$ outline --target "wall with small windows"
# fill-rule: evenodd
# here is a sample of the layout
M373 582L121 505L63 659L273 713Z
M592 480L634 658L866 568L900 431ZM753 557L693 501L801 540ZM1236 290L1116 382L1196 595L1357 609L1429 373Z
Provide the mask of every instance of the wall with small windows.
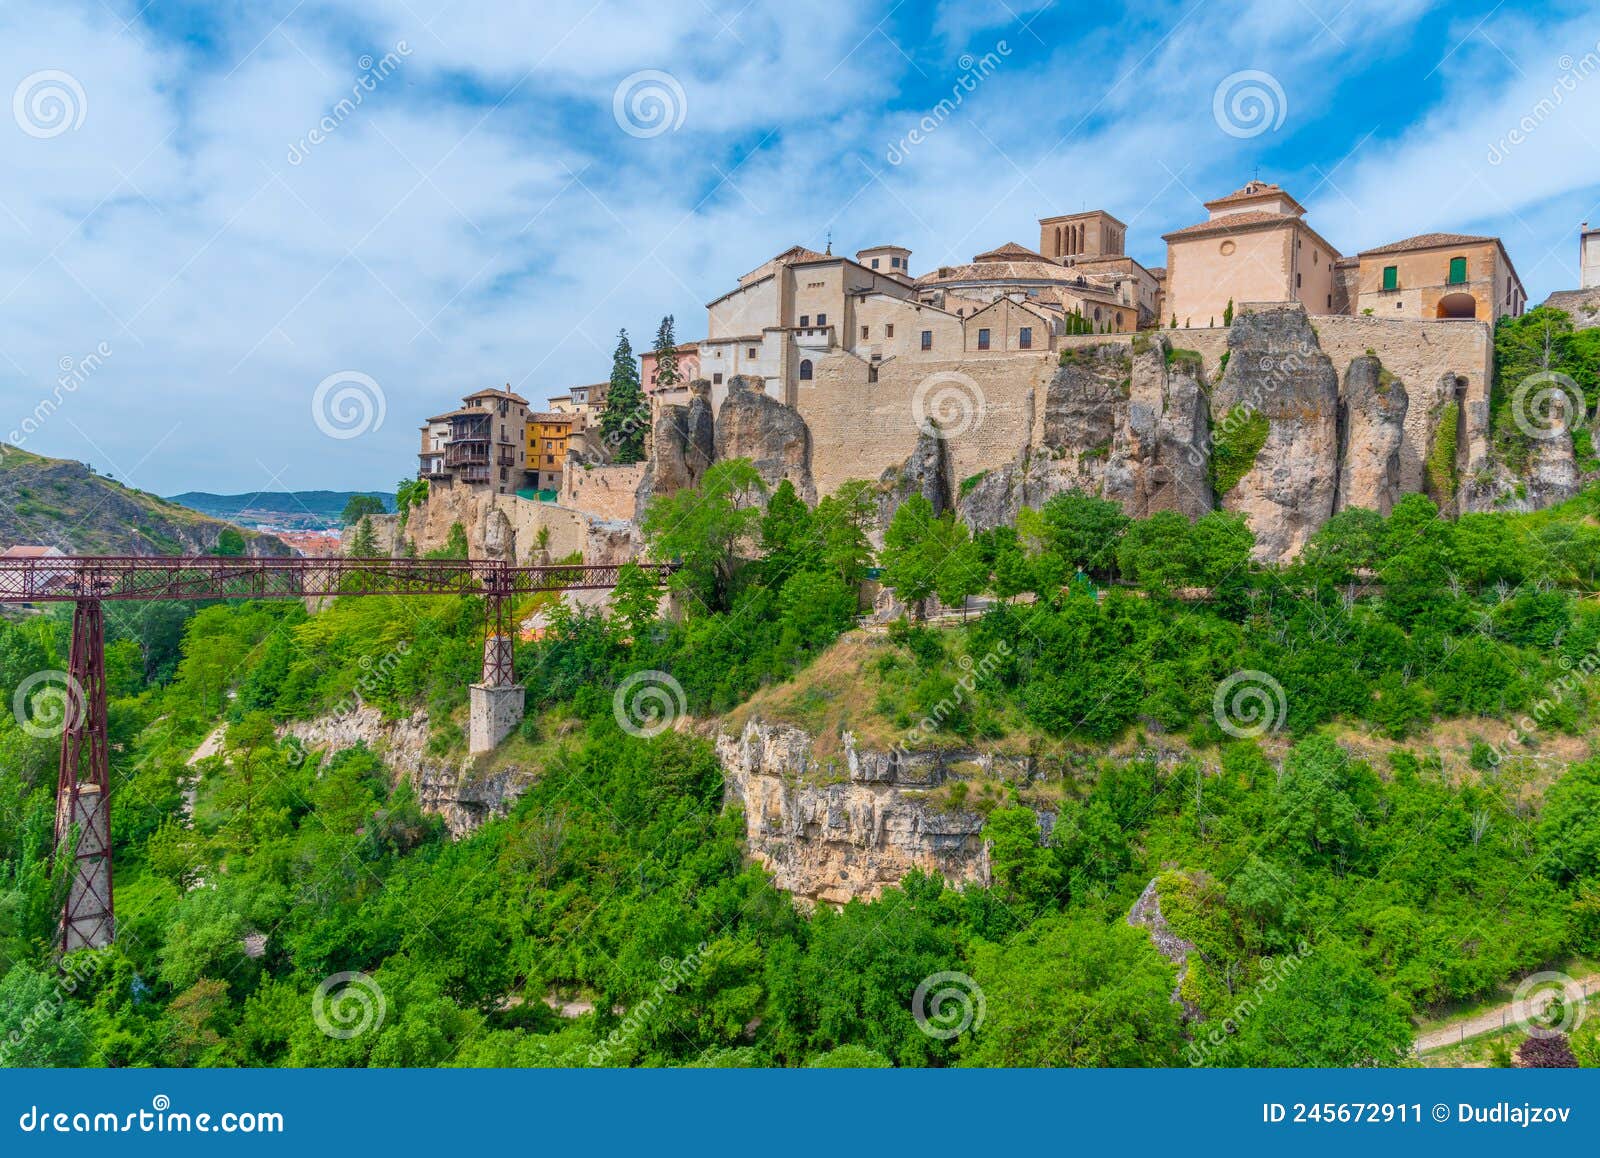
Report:
M1355 312L1363 316L1390 319L1439 320L1478 320L1492 324L1502 316L1519 316L1527 306L1524 292L1500 245L1491 239L1483 242L1435 246L1392 252L1370 252L1360 257L1359 292Z

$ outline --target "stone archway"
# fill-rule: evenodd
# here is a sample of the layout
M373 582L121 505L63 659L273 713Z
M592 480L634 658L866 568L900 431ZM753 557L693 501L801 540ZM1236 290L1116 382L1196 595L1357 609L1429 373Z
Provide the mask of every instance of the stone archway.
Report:
M1437 319L1475 319L1477 315L1477 302L1474 296L1468 293L1457 292L1445 295L1439 300L1436 315Z

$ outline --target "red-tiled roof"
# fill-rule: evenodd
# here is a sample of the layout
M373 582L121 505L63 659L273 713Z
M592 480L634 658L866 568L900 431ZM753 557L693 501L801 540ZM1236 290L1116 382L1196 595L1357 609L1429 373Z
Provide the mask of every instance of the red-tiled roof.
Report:
M1299 223L1299 218L1263 211L1242 211L1181 228L1164 235L1163 239L1220 232L1246 231L1253 228L1271 225L1293 225Z
M1496 243L1498 239L1494 237L1435 232L1418 235L1381 246L1361 251L1360 256L1387 254L1453 246Z
M973 259L974 263L997 261L1028 260L1048 260L1037 252L1026 248L1015 242L1008 242L992 250L975 255Z
M0 557L18 559L52 557L60 557L63 553L58 549L52 546L30 545L19 544L6 548Z

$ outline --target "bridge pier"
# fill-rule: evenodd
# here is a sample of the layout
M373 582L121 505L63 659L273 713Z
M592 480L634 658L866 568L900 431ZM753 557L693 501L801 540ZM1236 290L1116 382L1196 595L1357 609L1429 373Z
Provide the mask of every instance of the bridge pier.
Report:
M58 871L62 857L72 857L72 873L60 928L60 948L65 952L110 945L114 938L114 917L106 699L103 651L103 612L99 600L85 599L75 602L60 758L54 840Z
M469 688L469 754L477 755L491 751L520 724L525 712L525 688L515 682L514 663L514 626L509 594L492 591L485 598L485 616L486 624L482 680Z

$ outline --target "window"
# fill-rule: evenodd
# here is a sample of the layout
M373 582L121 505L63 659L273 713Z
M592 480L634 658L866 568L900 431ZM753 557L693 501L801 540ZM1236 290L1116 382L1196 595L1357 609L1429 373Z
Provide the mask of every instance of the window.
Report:
M930 330L925 330L921 332L920 341L920 346L922 350L931 350L933 347L933 332Z
M1331 310L1332 306L1332 297L1331 292L1327 297L1327 308Z
M1295 282L1297 290L1302 284L1302 275L1298 271L1295 276Z
M1020 327L1019 332L1018 343L1020 349L1030 349L1032 342L1032 327Z
M747 350L747 356L752 359L756 358L758 355L758 347L749 347Z
M978 350L988 350L990 347L990 330L986 328L980 328L978 332Z
M713 384L722 384L723 380L723 375L720 371L713 374Z
M861 339L866 341L869 337L869 327L865 325L861 327Z
M809 326L810 320L810 315L801 315L799 319L799 326L803 328Z
M813 380L813 364L808 358L799 362L799 380L804 381L808 381Z
M1119 310L1115 315L1115 321L1118 328L1120 329L1123 324L1123 315Z
M891 268L898 268L902 266L903 259L897 256L891 258Z
M1452 257L1449 262L1448 283L1452 285L1463 284L1467 281L1466 262L1466 257Z
M1390 291L1398 289L1398 266L1385 266L1382 272L1382 289L1386 291Z
M827 317L825 313L819 313L816 318L816 323L819 328L827 325Z
M870 364L868 368L868 373L867 380L869 384L877 383L878 379L878 366L875 364Z
M894 328L893 324L887 324L885 327L885 338L891 338L894 336Z

